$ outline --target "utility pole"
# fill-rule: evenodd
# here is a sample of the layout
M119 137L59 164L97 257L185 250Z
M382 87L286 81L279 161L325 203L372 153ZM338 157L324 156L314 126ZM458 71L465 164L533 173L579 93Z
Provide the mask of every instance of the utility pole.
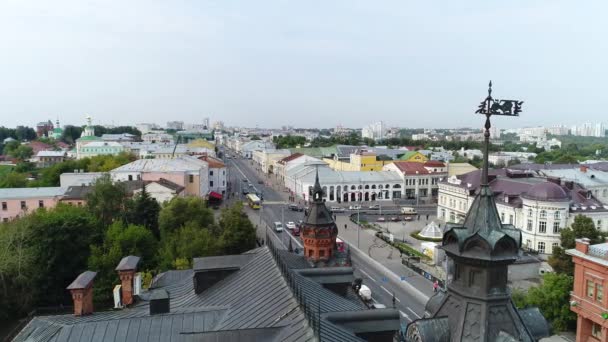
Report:
M360 222L360 204L357 209L357 224L358 228L357 233L357 248L359 248L360 236L360 227L361 229Z

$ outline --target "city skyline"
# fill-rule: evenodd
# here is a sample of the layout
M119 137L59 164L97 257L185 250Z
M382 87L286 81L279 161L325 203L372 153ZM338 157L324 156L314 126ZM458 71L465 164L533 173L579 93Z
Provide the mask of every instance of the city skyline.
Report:
M9 126L59 118L61 122L78 123L88 113L105 123L123 124L177 120L195 122L205 117L224 121L227 125L280 127L287 124L299 127L361 127L380 119L390 127L478 127L472 112L483 97L488 79L494 79L496 97L524 99L526 115L510 122L499 120L495 123L503 128L560 124L573 125L583 116L590 122L601 121L602 80L608 71L602 62L607 47L597 43L607 31L601 23L607 5L596 0L583 6L565 1L489 4L479 1L456 5L388 2L370 4L345 2L294 4L280 1L220 3L174 3L120 2L87 3L64 1L50 3L9 1L0 4L0 43L3 47L0 88L5 100L0 112L2 125Z

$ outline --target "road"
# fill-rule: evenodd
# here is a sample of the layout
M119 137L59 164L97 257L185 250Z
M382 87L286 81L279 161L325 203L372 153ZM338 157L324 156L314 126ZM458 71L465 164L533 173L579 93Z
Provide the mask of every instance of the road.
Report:
M426 297L421 296L418 291L399 278L387 276L385 269L367 256L351 253L352 264L355 270L355 276L363 279L363 283L372 290L373 298L376 302L392 307L392 299L394 293L396 308L400 310L403 320L407 323L423 316ZM284 196L277 190L269 186L271 183L267 177L255 171L251 160L241 159L225 159L229 170L228 176L235 192L239 191L236 197L242 196L242 190L251 184L263 195L263 205L259 216L268 226L272 227L274 222L297 222L304 219L304 213L288 210ZM272 232L287 246L291 239L293 248L302 249L302 243L300 239L291 235L287 229L282 233ZM254 222L255 225L262 222Z

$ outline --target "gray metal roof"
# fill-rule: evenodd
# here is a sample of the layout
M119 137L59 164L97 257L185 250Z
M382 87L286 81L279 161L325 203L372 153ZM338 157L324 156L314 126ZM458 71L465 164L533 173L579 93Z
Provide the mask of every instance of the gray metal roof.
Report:
M98 272L88 271L86 271L82 273L65 289L71 290L72 289L83 289L89 286L89 285L93 280Z
M246 264L251 258L252 260L252 255L246 254L240 255L218 256L195 258L193 260L193 269L196 271L210 270L221 269L228 269L239 268Z
M140 260L140 257L136 256L127 256L122 258L115 270L120 271L130 270L134 270L137 269L137 266Z
M45 198L62 196L65 192L67 188L61 187L41 187L39 188L6 188L0 189L0 199L16 199L39 198Z

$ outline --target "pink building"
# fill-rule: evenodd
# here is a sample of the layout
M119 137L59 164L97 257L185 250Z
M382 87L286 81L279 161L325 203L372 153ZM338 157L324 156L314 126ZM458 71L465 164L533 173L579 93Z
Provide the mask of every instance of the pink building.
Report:
M7 222L16 218L32 212L39 208L45 208L54 207L61 198L65 192L65 188L59 187L47 187L43 188L12 188L0 189L0 221Z

